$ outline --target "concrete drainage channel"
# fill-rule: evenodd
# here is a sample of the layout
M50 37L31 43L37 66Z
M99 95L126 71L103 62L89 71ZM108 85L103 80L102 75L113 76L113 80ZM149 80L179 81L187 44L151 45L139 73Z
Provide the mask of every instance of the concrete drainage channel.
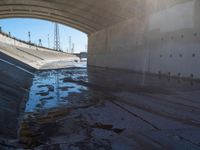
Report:
M72 150L103 150L116 150L151 149L187 149L187 147L194 149L200 149L199 141L200 137L199 122L199 111L200 105L199 101L200 93L198 90L200 85L197 82L192 88L189 82L185 80L181 87L177 82L169 82L165 79L160 79L154 76L146 76L145 83L142 75L114 70L109 70L98 68L92 68L78 67L65 69L37 71L32 79L29 73L19 68L15 67L21 74L22 81L14 84L12 82L9 86L12 91L1 90L1 99L5 99L2 103L5 106L1 108L0 114L6 116L1 118L1 129L0 148L4 150L21 149L32 149L41 150L45 149ZM7 93L16 93L21 89L12 86L20 85L25 81L33 80L29 89L30 82L25 89L19 94L15 96L15 104L11 99L3 97ZM163 88L164 82L166 86Z
M32 149L41 150L45 149L68 150L104 150L163 149L179 149L183 150L189 147L193 149L199 149L200 121L200 104L199 100L200 94L199 90L200 84L198 81L191 85L191 81L177 79L166 76L144 75L138 73L116 70L92 67L85 68L87 64L75 61L76 57L72 57L65 54L63 60L58 59L61 53L56 53L58 57L56 61L51 61L55 52L45 51L36 51L41 60L32 55L36 52L21 48L17 51L8 45L4 45L3 50L5 54L1 53L0 64L1 71L0 82L0 149L6 150L21 149ZM16 53L16 58L11 57L13 53ZM33 67L39 68L44 70L37 70ZM63 69L54 69L56 68L65 68ZM44 61L42 64L40 60Z
M20 120L18 130L18 139L14 140L6 140L2 138L0 142L0 147L4 149L15 149L19 148L32 149L42 149L45 147L54 147L58 144L64 144L69 146L69 147L73 143L78 146L77 140L81 140L86 141L90 138L92 139L92 135L90 135L93 129L100 129L117 134L121 133L125 129L114 128L113 125L108 125L101 123L93 123L88 121L85 117L90 117L88 116L82 116L80 111L86 110L92 107L98 106L104 94L97 91L94 91L88 87L77 83L80 82L84 82L86 85L88 82L87 68L68 68L70 69L54 70L40 71L36 72L33 81L32 86L30 87L28 99L24 108L26 110L19 115ZM99 139L90 145L94 150L97 143L99 147L104 147L107 149L111 148L108 142L104 142ZM90 146L89 145L88 141L86 145ZM66 82L69 80L70 82Z

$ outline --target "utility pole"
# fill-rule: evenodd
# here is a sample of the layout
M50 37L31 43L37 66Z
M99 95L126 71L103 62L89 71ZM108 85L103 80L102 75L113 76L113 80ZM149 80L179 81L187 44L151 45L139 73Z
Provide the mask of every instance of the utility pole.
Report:
M42 47L42 39L39 39L39 43L38 46Z
M28 32L29 43L31 43L31 34L32 33Z
M31 40L31 34L32 33L28 32L29 44L29 48L31 48L31 44L30 46Z
M49 35L48 33L48 48L50 48L50 44Z
M69 53L68 45L66 45L66 52ZM67 42L68 42L68 41L67 40Z
M86 44L85 46L85 52L89 51L88 50L88 46Z
M73 42L72 47L72 55L74 52L75 48L75 44Z
M60 38L59 31L59 27L57 23L55 23L54 34L54 49L57 51L61 51L60 46Z
M71 53L72 47L71 49L71 45L72 39L71 41L71 36L69 36L69 53Z

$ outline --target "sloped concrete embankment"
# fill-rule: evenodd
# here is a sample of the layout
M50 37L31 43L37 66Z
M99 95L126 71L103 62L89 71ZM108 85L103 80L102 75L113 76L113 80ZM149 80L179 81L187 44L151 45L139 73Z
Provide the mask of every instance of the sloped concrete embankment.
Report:
M1 134L0 141L0 150L2 143L6 144L8 139L16 139L18 135L19 124L20 120L20 114L24 112L25 104L27 100L31 84L36 71L42 69L50 69L53 62L58 64L62 61L62 65L55 65L52 67L63 67L67 66L67 63L73 61L77 59L77 57L65 53L59 52L51 51L47 49L32 49L21 46L17 46L0 42L0 136Z

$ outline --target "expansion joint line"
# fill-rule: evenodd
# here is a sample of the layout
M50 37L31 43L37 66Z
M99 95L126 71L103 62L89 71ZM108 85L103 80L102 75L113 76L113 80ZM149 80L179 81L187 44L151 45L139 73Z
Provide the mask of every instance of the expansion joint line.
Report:
M125 111L137 118L148 124L153 128L157 130L161 130L159 128L150 122L146 120L140 116L130 111L124 107L117 103L112 100L111 101L112 103Z

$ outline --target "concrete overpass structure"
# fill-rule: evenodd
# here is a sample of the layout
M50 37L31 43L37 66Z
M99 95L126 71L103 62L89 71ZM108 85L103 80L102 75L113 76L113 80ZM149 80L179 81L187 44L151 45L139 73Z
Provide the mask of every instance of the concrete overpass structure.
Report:
M80 30L88 34L89 44L88 65L97 67L81 68L75 68L55 70L54 65L57 60L59 64L67 66L61 62L75 57L59 52L54 52L43 48L31 47L25 43L0 35L0 49L0 149L41 149L80 149L133 150L154 149L177 150L200 149L200 86L199 81L192 80L200 78L199 66L200 62L200 0L194 0L67 0L0 0L0 18L22 17L37 18L56 21ZM179 77L178 79L159 78L153 75L144 76L136 72ZM120 69L132 71L137 73L119 71ZM184 80L178 80L183 77L193 81ZM112 68L117 70L100 68L99 67Z
M199 63L200 65L200 20L199 16L200 12L200 0L114 0L58 0L2 0L0 3L0 18L24 17L45 19L58 22L80 30L88 34L89 40L89 44L88 65L95 66L120 69L146 73L161 74L180 77L191 78L200 78Z

